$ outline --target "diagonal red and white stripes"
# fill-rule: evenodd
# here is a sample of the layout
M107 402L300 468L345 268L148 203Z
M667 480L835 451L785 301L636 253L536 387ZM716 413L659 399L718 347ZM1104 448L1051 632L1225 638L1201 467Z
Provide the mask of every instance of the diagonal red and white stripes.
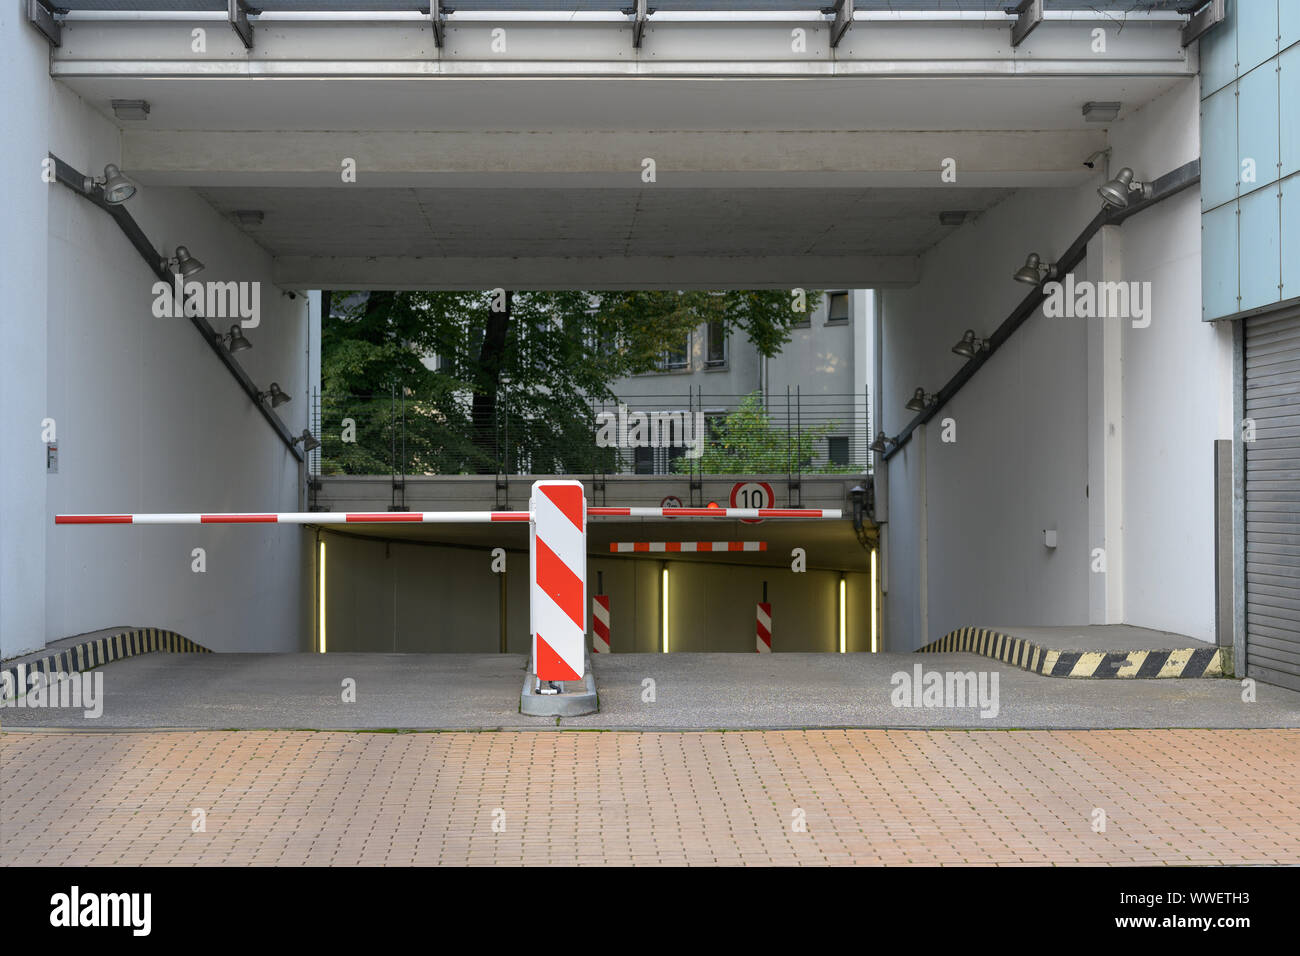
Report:
M593 653L611 653L609 599L609 595L594 595L592 606L592 628L593 640L592 645Z
M530 604L531 628L534 638L534 672L539 679L551 681L578 680L583 677L585 660L586 606L585 574L586 562L586 501L582 482L569 480L535 481L530 500L530 510L532 517L530 554L532 589Z
M757 604L756 625L756 649L758 653L771 653L772 633L771 603L761 602Z
M610 553L689 553L712 552L758 552L767 550L767 543L754 541L725 541L721 542L699 541L683 541L649 542L610 542Z

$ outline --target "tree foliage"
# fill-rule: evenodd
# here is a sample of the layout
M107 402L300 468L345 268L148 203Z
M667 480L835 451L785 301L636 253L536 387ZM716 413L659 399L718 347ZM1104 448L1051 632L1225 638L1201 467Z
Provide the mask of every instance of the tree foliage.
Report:
M503 292L498 291L333 293L331 310L322 330L322 427L326 461L350 473L385 473L395 452L407 473L493 472L499 459L536 473L577 473L612 468L611 450L595 448L592 402L613 401L612 384L621 377L653 371L665 353L703 322L720 321L729 334L744 334L765 357L777 354L806 313L793 311L789 291L741 291ZM342 420L356 421L356 443L341 441ZM815 308L819 295L809 292L807 309ZM436 372L424 359L439 356Z
M854 472L861 470L854 465L813 464L817 443L838 430L840 424L833 422L793 429L774 423L759 391L746 396L737 408L715 423L703 453L696 463L681 457L674 462L674 470L685 474L694 467L700 474L755 474L778 473L794 470L817 473Z

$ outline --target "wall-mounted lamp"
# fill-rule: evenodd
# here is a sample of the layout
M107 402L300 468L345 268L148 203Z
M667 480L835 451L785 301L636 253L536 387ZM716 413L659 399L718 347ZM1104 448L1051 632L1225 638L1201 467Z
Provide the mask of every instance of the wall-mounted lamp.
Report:
M976 355L988 349L990 341L986 338L977 338L973 329L967 329L959 341L952 348L953 353L966 358L972 358Z
M257 393L260 401L265 401L269 398L272 408L278 407L291 401L291 396L283 391L277 383L272 382L268 390ZM306 450L311 450L311 447L306 447Z
M219 343L225 345L230 353L235 353L253 348L252 343L243 335L240 325L236 324L230 327L230 332L223 334L214 332L214 339Z
M855 531L862 528L864 519L867 490L863 485L857 484L849 491L852 503L852 520Z
M926 411L936 400L934 395L928 395L923 388L918 387L915 391L913 396L905 405L906 409L914 411Z
M882 454L888 451L889 447L897 445L897 441L893 438L885 434L882 429L877 435L868 448L873 452Z
M1122 167L1115 177L1100 187L1098 191L1106 206L1114 208L1126 208L1129 204L1131 196L1135 193L1142 199L1151 196L1151 184L1134 181L1134 171L1128 167Z
M320 447L321 442L311 435L309 430L304 429L303 433L292 441L294 445L302 443L305 452L310 452Z
M1037 253L1030 253L1027 258L1024 266L1014 273L1013 278L1019 282L1032 285L1038 285L1047 278L1054 278L1056 274L1056 264L1044 264Z
M186 279L201 272L205 267L203 262L192 255L186 246L180 245L175 249L175 254L171 259L166 258L161 261L163 269L177 272Z
M120 171L119 167L113 164L107 164L104 169L104 176L102 180L95 180L89 177L85 178L85 192L90 193L96 185L102 189L103 201L110 205L118 205L130 199L138 191L138 187Z

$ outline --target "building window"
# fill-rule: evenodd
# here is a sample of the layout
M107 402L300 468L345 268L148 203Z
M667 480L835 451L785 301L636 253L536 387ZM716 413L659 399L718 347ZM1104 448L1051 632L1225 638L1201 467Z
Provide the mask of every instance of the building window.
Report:
M828 294L828 305L827 324L838 324L847 323L849 319L849 292L833 292Z
M850 439L846 436L833 436L827 438L828 446L828 457L830 464L838 466L847 466L850 462Z
M714 320L707 324L707 351L705 364L706 368L724 368L727 364L727 338L725 324L721 321Z
M634 453L634 473L640 475L651 475L655 473L654 462L655 448L638 446L633 449Z
M687 333L680 347L666 349L661 360L661 369L667 371L688 368L691 342L690 333Z

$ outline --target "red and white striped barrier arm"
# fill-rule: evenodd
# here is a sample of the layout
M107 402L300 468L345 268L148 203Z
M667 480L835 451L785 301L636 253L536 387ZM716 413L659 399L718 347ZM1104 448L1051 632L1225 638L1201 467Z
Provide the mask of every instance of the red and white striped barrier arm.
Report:
M608 507L589 507L588 517L678 518L685 517L708 518L801 518L806 519L839 518L843 515L840 509L774 509L716 508Z
M610 635L609 595L597 595L593 598L592 611L592 628L593 638L592 647L593 653L611 653Z
M330 525L358 523L455 523L528 522L530 516L528 511L510 512L476 511L447 511L443 512L401 512L355 513L316 512L298 513L126 514L63 514L55 516L55 524L121 524L144 525L224 524L297 524Z
M771 631L772 623L770 603L761 602L757 604L756 625L756 649L758 653L771 653L772 635Z
M651 542L640 541L636 542L610 542L610 553L660 553L723 552L758 552L767 550L767 543L755 541L724 541L720 542L700 541L683 541Z
M179 513L117 514L60 514L55 516L55 524L119 524L144 525L221 524L309 524L314 525L400 523L456 523L529 522L529 511L441 511L426 512L337 513L333 512L279 513ZM664 517L837 519L841 517L840 509L642 508L587 508L587 517Z

